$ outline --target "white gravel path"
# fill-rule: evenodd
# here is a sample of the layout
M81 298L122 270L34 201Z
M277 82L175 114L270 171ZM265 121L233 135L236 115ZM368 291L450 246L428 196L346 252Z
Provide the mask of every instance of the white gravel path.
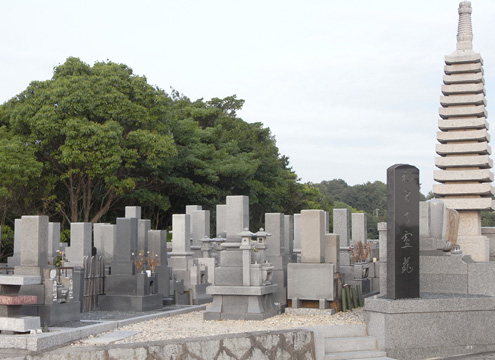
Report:
M223 320L219 321L203 321L203 310L170 317L159 318L121 327L117 330L122 331L139 331L136 335L125 338L113 343L115 344L134 343L172 339L207 336L268 330L290 329L302 327L328 325L359 324L364 324L362 307L346 313L340 312L332 315L330 310L306 309L289 309L283 314L272 317L262 321ZM84 339L72 344L72 346L86 346Z

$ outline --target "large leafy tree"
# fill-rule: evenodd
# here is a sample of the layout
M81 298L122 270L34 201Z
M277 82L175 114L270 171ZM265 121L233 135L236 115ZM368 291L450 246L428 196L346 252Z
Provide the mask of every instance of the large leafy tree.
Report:
M289 213L300 210L308 204L309 196L302 198L301 194L310 194L304 185L298 183L296 174L289 167L287 158L279 154L274 138L268 128L264 128L261 123L248 123L237 117L237 111L241 109L244 101L232 96L223 99L215 98L209 101L198 100L192 101L174 91L172 95L174 102L172 128L179 155L169 163L170 167L162 172L163 189L170 198L173 212L183 212L186 204L200 204L214 211L216 204L223 203L227 195L248 195L250 199L250 213L252 228L262 225L265 212L279 211ZM294 200L291 194L300 196Z
M143 216L153 220L154 228L164 228L170 224L171 214L184 212L186 205L197 204L211 210L214 219L215 204L223 203L227 195L249 195L252 229L262 225L265 212L295 213L305 208L320 208L320 192L307 184L300 184L286 157L280 154L270 129L257 122L247 123L237 116L245 101L234 96L193 101L173 90L170 95L155 87L149 85L144 77L134 75L131 69L125 65L108 62L98 62L90 66L76 58L68 58L64 64L55 67L51 80L32 82L26 90L0 107L0 155L15 151L8 161L0 162L0 167L5 168L11 163L20 171L11 173L11 177L0 190L0 208L10 200L27 195L30 200L23 210L17 204L11 212L12 219L28 212L48 214L55 221L110 221L123 214L123 207L130 204L143 206ZM28 182L31 193L25 191Z
M45 212L51 210L63 215L67 221L97 221L105 214L121 195L145 185L147 179L137 175L142 168L157 168L176 153L173 138L169 135L166 120L170 99L163 91L149 85L144 77L134 75L131 69L125 65L108 62L97 62L92 67L75 58L69 58L65 63L55 68L52 79L41 82L32 82L26 90L2 106L2 122L9 132L23 143L33 152L37 162L36 166L28 165L34 168L42 167L42 176L37 186L43 189Z

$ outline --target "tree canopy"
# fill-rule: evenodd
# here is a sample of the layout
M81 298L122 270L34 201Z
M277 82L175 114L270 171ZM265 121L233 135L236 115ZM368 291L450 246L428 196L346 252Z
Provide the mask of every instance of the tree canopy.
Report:
M270 130L258 122L247 123L236 115L245 102L234 95L228 97L193 101L173 89L169 94L157 87L149 85L145 77L136 75L128 66L111 62L98 62L91 66L74 57L55 67L51 80L33 81L24 91L0 106L0 224L13 224L14 219L24 214L45 214L64 224L77 221L91 222L108 221L122 215L125 205L141 205L145 216L152 219L154 228L167 228L172 214L183 212L187 204L197 204L214 211L214 205L224 202L227 195L249 195L253 225L260 226L265 212L292 212L311 206L316 194L308 185L300 184L286 157L280 154Z

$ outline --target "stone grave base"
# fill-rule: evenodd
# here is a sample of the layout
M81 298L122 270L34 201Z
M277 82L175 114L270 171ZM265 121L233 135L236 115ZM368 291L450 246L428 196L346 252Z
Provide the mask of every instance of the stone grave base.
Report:
M369 335L378 338L378 349L386 352L389 357L401 360L420 359L461 355L495 351L495 338L492 333L495 326L495 297L468 295L426 294L421 294L422 298L398 300L393 300L380 297L365 298L365 319Z
M263 320L278 314L279 309L275 307L273 295L277 289L277 284L263 286L208 286L207 293L213 295L213 301L203 316L204 320Z
M163 306L162 294L153 294L151 295L140 296L130 295L102 295L98 296L98 309L106 311L147 311L161 309Z
M359 286L361 287L361 291L363 295L369 294L372 292L371 287L371 282L369 278L364 278L366 279L354 279L346 282L347 284L355 286Z
M292 307L298 307L300 300L315 300L320 302L320 306L326 308L327 301L334 301L337 295L336 286L336 282L334 278L334 264L326 263L290 263L288 266L288 285L287 289L288 293L287 298L291 299Z
M55 303L48 305L24 305L22 309L22 314L26 316L39 316L40 318L41 326L54 326L58 324L71 321L80 321L80 311L81 305L79 301L73 301L75 302L61 303L62 304Z
M420 271L420 293L427 293L434 292L443 293L495 296L495 283L493 280L495 277L495 262L474 262L470 256L454 255L447 253L440 256L420 256L420 262L421 266Z
M0 317L0 328L2 332L6 332L23 333L29 332L32 330L41 330L40 317L35 317L27 316L25 317Z
M484 236L459 236L457 240L457 244L461 246L461 251L465 254L469 254L474 261L483 262L488 262L490 258L490 242L488 237Z
M200 305L204 304L209 303L212 301L212 296L208 294L206 294L206 288L210 285L208 284L197 284L199 285L194 285L192 288L193 293L192 300L192 305Z

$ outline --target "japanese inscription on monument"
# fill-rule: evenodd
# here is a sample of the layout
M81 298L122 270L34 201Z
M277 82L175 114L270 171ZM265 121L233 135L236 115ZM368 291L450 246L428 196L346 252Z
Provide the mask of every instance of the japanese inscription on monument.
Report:
M415 298L420 296L419 289L419 171L415 166L400 164L390 167L387 171L387 273L388 280L387 289L387 297L393 299Z

